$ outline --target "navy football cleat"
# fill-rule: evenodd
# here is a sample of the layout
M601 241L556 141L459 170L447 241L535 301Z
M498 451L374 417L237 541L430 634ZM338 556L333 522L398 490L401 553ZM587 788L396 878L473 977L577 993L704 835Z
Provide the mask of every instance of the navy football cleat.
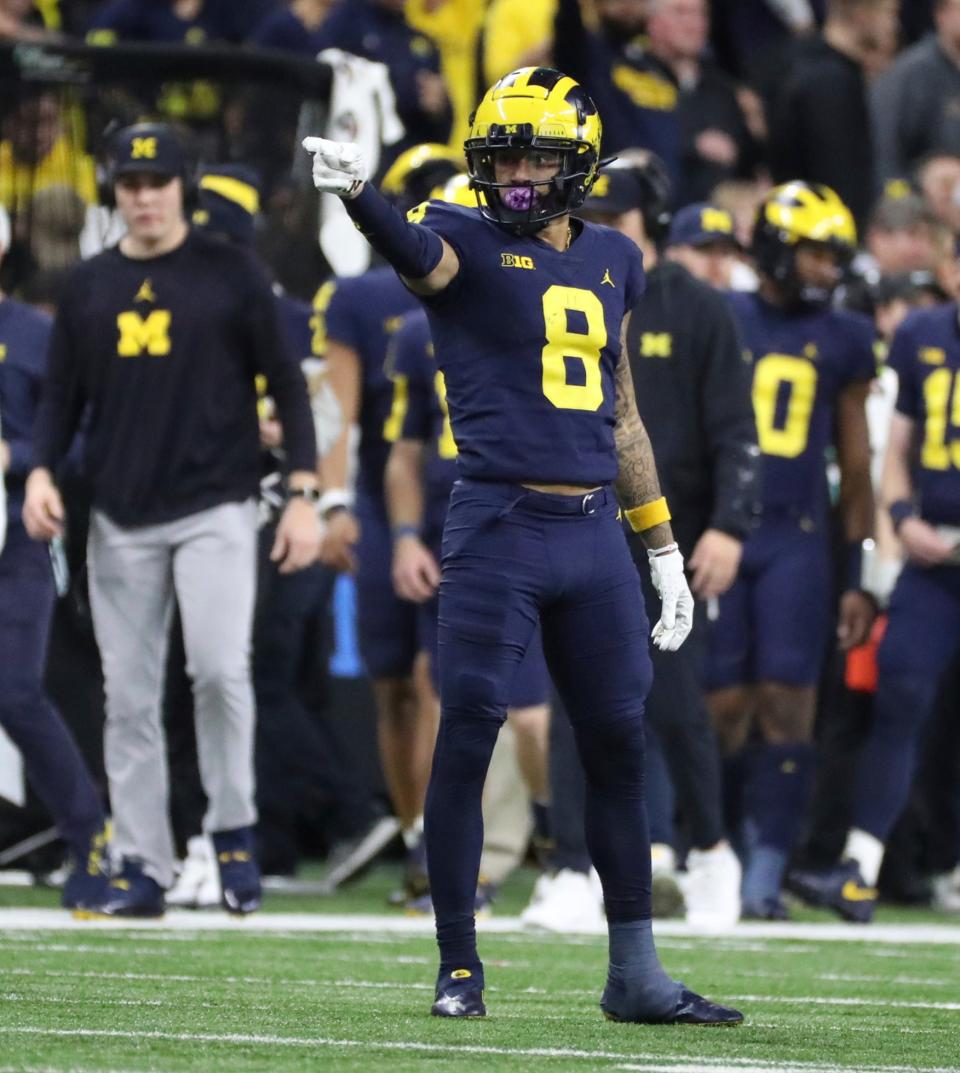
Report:
M733 1026L744 1022L743 1014L739 1011L710 1001L681 985L676 1006L672 1013L662 1017L625 1017L610 1008L608 1004L608 994L606 989L601 1000L601 1008L606 1018L611 1021L644 1024L683 1024L707 1026Z
M163 888L143 871L142 863L137 859L125 858L120 871L110 882L104 899L98 904L74 909L74 915L81 919L93 919L105 917L152 919L163 917L166 908Z
M106 901L110 893L109 884L109 864L107 854L110 832L109 823L92 833L82 853L73 851L70 870L62 888L61 903L64 908L76 911L90 910Z
M482 970L457 969L447 973L441 973L437 983L435 1001L431 1008L431 1015L439 1017L485 1017L486 1010L483 1000L483 990L484 984Z
M247 915L260 909L262 902L261 876L255 855L252 827L243 827L230 830L215 832L211 834L220 875L222 907L230 913L236 915Z
M877 888L866 886L856 861L845 859L832 868L825 870L795 870L789 873L786 880L786 887L810 905L832 909L845 920L856 923L871 923L877 904Z

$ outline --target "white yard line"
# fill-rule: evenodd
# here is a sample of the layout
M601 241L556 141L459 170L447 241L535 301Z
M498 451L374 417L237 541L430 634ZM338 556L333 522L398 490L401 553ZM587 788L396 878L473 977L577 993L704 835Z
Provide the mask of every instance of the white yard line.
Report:
M681 1062L677 1064L665 1064L665 1060L655 1063L630 1063L614 1066L617 1071L636 1071L636 1073L703 1073L707 1068L712 1073L854 1073L854 1068L830 1065L813 1065L797 1066L792 1063L780 1063L772 1065L747 1064L743 1065L713 1064L706 1066L702 1060L696 1059L691 1062ZM871 1067L857 1066L855 1072L893 1069L893 1067ZM916 1067L908 1067L912 1071Z
M795 1005L851 1006L866 1007L960 1011L960 1003L946 1002L917 1002L876 998L807 996L786 996L743 994L734 994L725 996L729 1002L762 1002Z
M111 920L77 921L64 909L0 909L0 933L22 931L77 931L92 932L126 930L172 933L195 932L239 932L247 934L306 933L378 933L383 935L434 936L433 918L384 915L305 913L259 913L250 918L237 918L218 911L199 913L173 909L160 921L138 920ZM872 944L913 944L926 943L960 946L960 925L940 924L874 924L870 925L793 923L771 924L760 922L741 923L722 933L709 934L695 930L684 922L658 921L653 925L658 936L714 941L718 948L743 949L739 944L744 940L856 941ZM478 929L488 934L520 933L531 939L539 937L523 930L517 917L495 917L478 922Z
M409 1041L371 1041L329 1038L309 1038L237 1033L182 1033L157 1031L56 1028L37 1026L0 1027L0 1036L24 1036L79 1039L156 1040L178 1043L208 1043L225 1045L281 1047L300 1049L334 1049L488 1056L528 1058L582 1059L588 1062L604 1061L618 1063L617 1069L652 1069L680 1073L753 1073L760 1068L765 1072L773 1067L756 1066L756 1059L716 1058L678 1056L675 1063L661 1054L616 1052L567 1048L517 1048L466 1044L461 1042L444 1044ZM776 1066L776 1073L957 1073L956 1068L889 1065L826 1066L810 1062L790 1062ZM736 1032L736 1029L715 1029L716 1032ZM656 1063L652 1068L638 1063Z

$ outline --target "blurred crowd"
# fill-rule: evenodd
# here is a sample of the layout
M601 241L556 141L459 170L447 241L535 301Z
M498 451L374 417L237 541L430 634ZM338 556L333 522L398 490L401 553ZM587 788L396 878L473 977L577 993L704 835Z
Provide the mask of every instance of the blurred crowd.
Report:
M812 792L796 799L797 827L783 853L808 877L849 849L852 770L869 733L878 683L876 656L892 591L904 559L916 558L882 505L881 470L898 383L884 360L905 317L919 309L946 308L960 293L960 0L288 0L0 0L0 46L123 50L141 47L238 59L310 64L317 57L334 72L331 95L312 115L329 135L352 141L370 104L371 70L383 71L393 131L375 121L380 187L411 206L465 168L460 154L473 109L488 84L523 64L555 66L579 80L596 101L604 125L603 154L650 178L649 153L656 156L653 193L616 206L607 219L642 210L655 248L713 290L751 294L776 272L756 259L755 227L777 186L795 181L829 187L848 210L853 224L828 302L870 324L869 456L877 502L856 587L869 594L869 639L829 639L796 684L814 693L819 770ZM114 242L123 231L104 195L105 126L147 118L174 124L191 148L194 225L238 236L261 255L277 290L298 304L320 442L322 483L347 498L323 504L328 528L318 565L299 586L279 576L263 537L252 664L259 719L257 746L259 851L266 873L293 875L304 856L326 856L326 887L331 890L391 844L405 862L396 904L430 911L422 843L422 796L437 701L423 651L366 667L373 688L342 685L346 651L356 652L356 590L376 575L369 601L391 603L391 549L383 475L390 453L387 428L397 389L382 369L391 337L402 326L403 308L375 344L364 338L364 314L383 310L345 307L343 280L368 266L342 267L343 239L308 187L294 137L307 112L285 99L271 111L270 86L245 98L234 87L192 74L94 97L64 80L9 82L0 107L0 292L55 315L72 266ZM917 762L907 805L888 838L879 888L890 899L960 912L960 743L950 725L960 707L960 626L942 619L954 650L930 715L930 752ZM552 882L567 869L553 854L549 719L537 716L512 722L490 780L488 853L477 908L486 907L511 868L528 859ZM99 663L83 608L83 473L69 479L70 566L78 582L56 611L48 683L95 774L99 774ZM190 677L175 621L166 675L166 703L177 843L185 864L168 902L191 905L217 902L213 849L199 831L204 807L192 733ZM650 773L665 837L654 849L661 912L683 907L685 857L700 852L674 771ZM737 801L748 739L731 743L722 703L712 705L725 765L724 836L745 860L756 840ZM354 551L364 525L352 489L357 436L361 453L379 436L376 489L386 539L357 563ZM599 909L587 872L531 917L536 926L565 930L591 923ZM266 467L261 503L267 534L276 523L276 477L283 441L265 397L260 412ZM843 628L847 537L838 517L821 552L831 583L831 621ZM945 393L938 435L952 473L960 481L960 374ZM844 500L842 431L835 432L822 463L835 508ZM716 590L703 600L703 631L720 630ZM787 913L776 890L751 914L777 920ZM409 620L385 616L399 649L409 649ZM359 652L364 656L385 639L367 637L361 606Z

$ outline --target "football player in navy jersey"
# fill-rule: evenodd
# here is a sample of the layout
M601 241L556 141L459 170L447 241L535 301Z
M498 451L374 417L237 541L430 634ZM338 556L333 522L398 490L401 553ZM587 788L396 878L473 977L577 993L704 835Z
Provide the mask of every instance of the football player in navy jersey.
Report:
M890 599L888 625L878 653L878 682L869 734L861 754L855 786L852 822L840 864L830 870L792 873L789 887L808 901L831 908L850 921L869 922L876 907L876 886L887 838L907 802L917 763L918 745L934 705L939 684L960 647L960 324L956 302L908 315L895 334L887 361L899 376L897 401L891 424L881 483L881 496L907 559Z
M744 748L754 717L761 742L744 753L743 811L749 854L743 881L743 916L783 920L787 914L780 897L782 877L807 801L814 758L812 738L816 685L828 643L832 571L829 542L829 506L825 451L835 444L841 473L840 503L848 549L845 590L841 598L838 634L843 649L862 643L872 621L873 605L860 589L861 545L873 526L865 398L875 371L872 324L864 317L831 308L828 302L845 261L855 249L855 227L849 211L831 189L795 181L771 190L759 208L753 238L753 253L760 278L759 292L730 296L746 353L753 366L753 400L761 457L760 515L746 543L737 581L719 600L719 617L706 672L722 747L731 756Z
M404 316L419 304L389 266L374 268L358 277L336 279L322 285L314 301L316 336L314 350L326 354L329 380L344 415L345 427L321 465L326 490L320 504L326 524L320 559L338 570L356 571L359 642L366 669L372 681L377 710L380 759L391 801L408 851L404 895L413 900L428 892L422 830L424 801L435 727L424 719L413 676L416 651L416 608L395 595L391 579L391 534L383 496L383 473L390 447L393 386L386 364L388 345ZM384 175L382 189L406 208L463 168L462 157L443 146L426 143L404 152ZM354 497L347 492L349 439L353 427L359 427L358 462Z
M506 710L512 683L539 620L548 664L571 719L587 776L586 837L605 892L611 961L601 1007L612 1020L667 1023L737 1023L743 1015L703 999L669 977L659 964L651 929L649 840L643 793L643 701L652 677L642 592L618 518L621 503L630 525L645 534L653 580L662 598L662 617L653 630L654 643L665 649L678 648L691 628L692 601L660 488L649 440L637 413L629 364L621 355L626 314L643 289L642 258L629 238L571 217L597 175L601 129L595 105L574 80L553 69L524 68L504 76L483 96L464 147L471 179L484 202L474 209L433 202L414 210L406 221L366 182L365 165L356 147L308 137L316 187L340 195L356 225L425 304L446 392L460 475L452 494L442 541L438 655L442 713L426 807L427 852L440 955L434 1015L484 1016L482 965L477 952L473 904L482 842L481 796L489 758Z
M408 315L394 340L391 367L395 388L396 437L388 460L385 479L387 503L392 525L394 586L401 597L418 604L418 645L429 658L431 681L439 691L437 664L437 595L441 541L451 491L456 478L456 446L449 417L443 375L437 367L426 312L418 310ZM533 806L534 844L539 853L549 842L549 781L547 767L547 740L549 727L548 680L539 629L528 648L511 687L509 717L516 739L516 759ZM477 905L484 908L494 895L489 876L480 880Z

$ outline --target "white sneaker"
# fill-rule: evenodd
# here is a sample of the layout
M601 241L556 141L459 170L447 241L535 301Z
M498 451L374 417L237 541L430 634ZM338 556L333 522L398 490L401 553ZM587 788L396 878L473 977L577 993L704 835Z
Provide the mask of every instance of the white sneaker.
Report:
M219 907L221 903L221 891L219 873L212 842L206 834L189 838L187 845L187 855L183 861L181 870L172 888L165 894L167 905L198 909Z
M521 915L520 920L524 927L560 933L574 932L595 933L605 933L606 926L602 903L598 897L595 885L588 874L563 868L542 889L539 899L531 902Z
M541 872L535 882L527 908L540 902L546 897L555 878L555 874L548 872Z
M943 912L960 913L960 864L952 872L943 874L935 877L932 884L933 892L933 907Z
M724 842L709 850L691 850L687 856L687 873L682 885L685 898L687 922L693 927L707 931L718 931L733 927L739 919L741 910L740 891L742 872L739 860L728 843Z
M676 867L676 856L672 847L662 843L654 843L651 848L652 896L652 916L658 919L675 918L683 915L685 906L684 897Z

